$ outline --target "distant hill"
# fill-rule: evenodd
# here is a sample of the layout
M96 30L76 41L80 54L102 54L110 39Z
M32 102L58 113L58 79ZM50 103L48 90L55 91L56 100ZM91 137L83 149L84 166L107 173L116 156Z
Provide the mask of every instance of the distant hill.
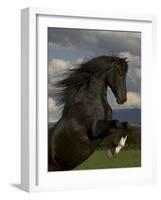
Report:
M137 124L141 124L141 109L135 108L131 109L114 109L113 112L113 119L117 119L122 122L125 121L129 122L127 123ZM53 125L54 126L55 123L49 123L49 127L50 129Z
M141 124L141 109L135 108L131 109L118 109L120 110L114 109L113 112L113 119L117 119L121 121L128 121L128 123L137 124Z

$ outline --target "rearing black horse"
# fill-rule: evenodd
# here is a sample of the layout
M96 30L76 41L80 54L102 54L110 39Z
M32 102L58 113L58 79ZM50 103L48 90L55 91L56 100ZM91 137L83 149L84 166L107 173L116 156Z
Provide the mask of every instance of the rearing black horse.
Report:
M127 101L126 80L126 75L128 66L126 58L122 58L109 56L100 56L80 65L79 68L72 70L69 76L56 85L61 88L60 92L61 98L61 103L64 104L64 107L61 119L57 122L55 126L49 130L48 143L48 170L50 171L69 170L74 168L88 158L105 137L109 135L112 129L116 127L116 120L112 120L112 111L107 101L107 88L110 87L115 97L118 104L122 104Z

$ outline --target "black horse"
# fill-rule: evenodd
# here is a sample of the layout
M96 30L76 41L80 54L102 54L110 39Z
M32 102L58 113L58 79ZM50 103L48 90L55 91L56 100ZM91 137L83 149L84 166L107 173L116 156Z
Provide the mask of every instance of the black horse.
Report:
M113 133L117 126L117 121L112 119L112 110L107 101L107 88L110 87L115 97L118 104L122 104L127 101L126 80L126 75L128 66L126 58L122 58L109 56L101 56L93 59L80 65L79 68L73 69L67 78L58 82L56 86L60 88L60 97L61 95L60 103L64 105L62 116L55 126L49 130L48 141L48 170L50 171L71 170L88 158L95 150L105 137Z

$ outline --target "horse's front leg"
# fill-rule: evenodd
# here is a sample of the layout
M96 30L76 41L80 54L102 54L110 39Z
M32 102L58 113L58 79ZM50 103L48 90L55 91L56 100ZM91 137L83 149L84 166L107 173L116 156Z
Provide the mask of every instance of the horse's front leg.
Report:
M117 120L99 120L93 128L92 132L91 130L90 133L88 135L89 139L92 140L98 139L102 139L108 135L110 134L110 129L115 128L113 129L117 129L117 128L119 121Z

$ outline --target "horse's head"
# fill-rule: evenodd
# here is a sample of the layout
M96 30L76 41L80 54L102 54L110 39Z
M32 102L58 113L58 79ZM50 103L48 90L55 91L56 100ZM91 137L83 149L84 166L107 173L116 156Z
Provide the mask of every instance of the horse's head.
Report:
M111 89L113 93L116 98L117 103L119 104L123 104L127 99L126 81L126 76L128 65L126 59L127 58L117 58L112 62L111 67L111 68L108 73L107 71L106 80L108 85Z

